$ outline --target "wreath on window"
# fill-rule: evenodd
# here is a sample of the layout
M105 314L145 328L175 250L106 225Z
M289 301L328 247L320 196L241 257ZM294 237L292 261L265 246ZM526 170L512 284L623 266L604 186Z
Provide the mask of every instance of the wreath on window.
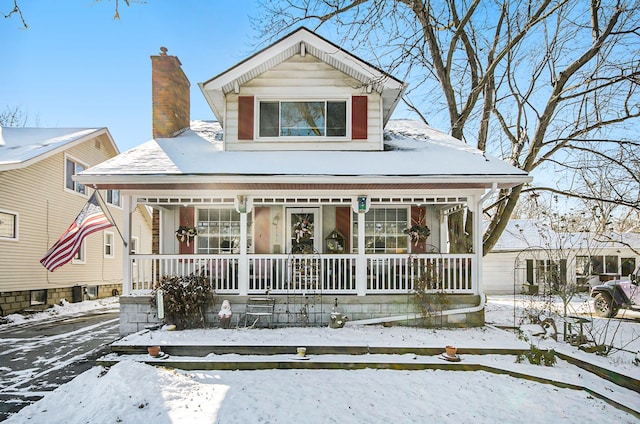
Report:
M306 217L301 219L295 224L293 229L297 244L302 240L308 240L312 237L313 233L313 223L309 221L308 217Z
M189 244L194 238L197 234L197 230L195 227L185 226L179 226L177 230L175 231L176 237L179 242L186 243L188 247Z
M411 227L404 230L403 232L409 236L411 240L416 246L420 243L426 241L430 234L430 230L428 226L425 225L425 217L422 209L420 209L420 213L418 219L413 222Z
M413 225L413 226L404 230L404 233L408 235L412 241L416 246L420 242L424 242L430 234L430 229L425 225Z

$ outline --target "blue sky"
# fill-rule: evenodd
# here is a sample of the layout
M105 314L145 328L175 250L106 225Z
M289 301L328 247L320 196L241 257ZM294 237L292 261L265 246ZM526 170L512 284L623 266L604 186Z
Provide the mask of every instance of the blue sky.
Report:
M45 0L20 0L20 5L29 28L24 30L18 16L0 20L0 35L3 63L0 67L0 110L17 108L28 115L28 126L51 127L108 127L121 152L151 139L151 56L159 53L160 46L168 47L168 53L179 58L191 83L191 118L213 120L214 116L204 99L197 84L207 80L239 62L256 49L256 35L250 27L249 14L256 14L257 0L212 0L208 1L186 0L148 0L146 4L132 4L129 8L120 0L120 20L114 20L115 0L71 0L59 1ZM13 0L0 0L0 12L5 13L12 8Z

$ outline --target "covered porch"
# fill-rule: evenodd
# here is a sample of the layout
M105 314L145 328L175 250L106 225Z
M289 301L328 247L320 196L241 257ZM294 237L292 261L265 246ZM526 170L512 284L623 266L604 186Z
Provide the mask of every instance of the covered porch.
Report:
M218 197L122 194L124 202L130 210L137 205L144 204L156 210L159 232L156 253L131 252L125 259L124 295L148 294L164 276L202 275L207 278L217 294L234 296L314 294L363 296L376 295L405 295L413 291L416 280L429 273L428 291L467 295L480 293L478 277L481 273L481 253L480 214L481 197L479 193L469 192L452 196L443 195L377 196L367 195L310 197L302 195L274 198L244 193ZM452 251L449 226L450 216L456 213L471 214L471 249L467 252ZM125 221L125 233L129 230ZM424 227L429 234L425 238Z

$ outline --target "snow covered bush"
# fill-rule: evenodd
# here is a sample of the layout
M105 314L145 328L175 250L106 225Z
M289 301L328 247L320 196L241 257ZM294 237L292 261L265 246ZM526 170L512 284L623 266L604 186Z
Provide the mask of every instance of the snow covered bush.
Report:
M158 286L152 293L152 304L157 307L157 292L160 288L163 293L165 322L168 324L175 324L177 329L202 328L207 326L206 319L206 310L209 305L213 305L215 301L215 293L209 282L204 276L191 275L189 276L163 276Z

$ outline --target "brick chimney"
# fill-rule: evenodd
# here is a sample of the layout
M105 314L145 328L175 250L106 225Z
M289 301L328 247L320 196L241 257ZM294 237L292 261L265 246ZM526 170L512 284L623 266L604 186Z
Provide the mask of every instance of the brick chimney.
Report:
M181 63L177 57L167 55L167 47L160 47L159 55L151 56L152 66L152 138L169 138L175 136L190 126L190 83L181 67Z

